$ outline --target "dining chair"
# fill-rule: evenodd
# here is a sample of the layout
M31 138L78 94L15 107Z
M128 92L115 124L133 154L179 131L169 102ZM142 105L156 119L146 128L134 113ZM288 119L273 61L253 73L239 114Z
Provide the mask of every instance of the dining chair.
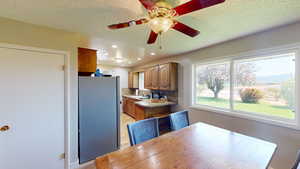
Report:
M171 128L172 131L178 130L185 127L189 126L189 120L188 111L181 111L179 112L178 112L170 114L170 118Z
M300 162L300 149L298 152L296 161L292 169L300 169L300 164L299 166Z
M127 125L130 142L131 146L144 142L151 139L159 136L159 132L158 119L156 118L148 118L150 119L141 120Z

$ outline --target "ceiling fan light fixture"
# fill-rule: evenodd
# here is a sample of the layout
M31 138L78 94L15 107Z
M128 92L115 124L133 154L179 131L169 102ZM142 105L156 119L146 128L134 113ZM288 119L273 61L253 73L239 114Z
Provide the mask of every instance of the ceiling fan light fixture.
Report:
M166 32L174 25L174 23L173 19L164 17L157 17L155 18L154 18L149 21L149 25L151 29L152 30L156 33L158 34Z
M118 29L127 28L134 25L139 25L143 24L148 23L148 25L152 30L150 33L147 44L154 44L158 37L163 33L167 31L171 28L184 34L190 37L197 37L201 32L175 20L180 16L196 11L213 6L219 4L223 3L227 0L190 0L178 6L174 7L170 6L169 0L139 0L141 4L145 7L148 13L148 17L121 23L109 25L108 28L113 30Z

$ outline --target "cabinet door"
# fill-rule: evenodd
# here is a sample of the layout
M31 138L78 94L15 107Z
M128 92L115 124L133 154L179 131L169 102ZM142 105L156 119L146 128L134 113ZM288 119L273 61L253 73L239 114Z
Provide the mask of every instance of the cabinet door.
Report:
M132 116L134 119L135 117L135 102L134 104L135 100L133 100L129 99L128 101L129 103L128 107L129 111L128 109L128 114Z
M170 90L171 83L170 78L170 64L162 64L164 65L160 65L159 68L159 89L164 90Z
M148 68L145 72L144 77L144 88L147 89L152 89L151 73L151 67L149 70Z
M97 51L95 50L83 48L78 48L78 72L83 73L94 73L96 71L97 65Z
M132 72L129 72L128 75L128 88L133 88L133 76Z
M139 88L139 73L137 72L129 72L128 75L128 88L136 89Z
M126 97L123 97L122 108L123 106L123 111L124 113L128 113L128 106Z
M151 80L152 84L150 85L152 85L152 89L154 90L158 90L159 88L159 66L154 66L156 67L151 68Z

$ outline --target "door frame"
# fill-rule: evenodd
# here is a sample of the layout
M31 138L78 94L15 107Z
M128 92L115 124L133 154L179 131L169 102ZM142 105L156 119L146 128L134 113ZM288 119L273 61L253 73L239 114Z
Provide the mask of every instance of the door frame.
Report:
M62 68L64 72L64 154L65 152L64 167L66 169L70 169L71 160L70 157L71 153L70 142L70 113L70 98L71 100L70 91L70 52L50 49L33 47L27 46L18 45L5 43L0 43L0 48L12 49L28 51L44 53L53 54L63 55L64 57L64 67L62 67Z

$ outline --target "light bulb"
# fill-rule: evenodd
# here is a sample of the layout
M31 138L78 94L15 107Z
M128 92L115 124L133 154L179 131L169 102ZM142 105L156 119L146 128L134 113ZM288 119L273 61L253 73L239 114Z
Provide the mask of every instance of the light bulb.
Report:
M149 25L151 29L152 30L156 33L162 33L167 31L173 26L174 22L172 19L165 17L157 17L152 19L151 19L149 23Z

